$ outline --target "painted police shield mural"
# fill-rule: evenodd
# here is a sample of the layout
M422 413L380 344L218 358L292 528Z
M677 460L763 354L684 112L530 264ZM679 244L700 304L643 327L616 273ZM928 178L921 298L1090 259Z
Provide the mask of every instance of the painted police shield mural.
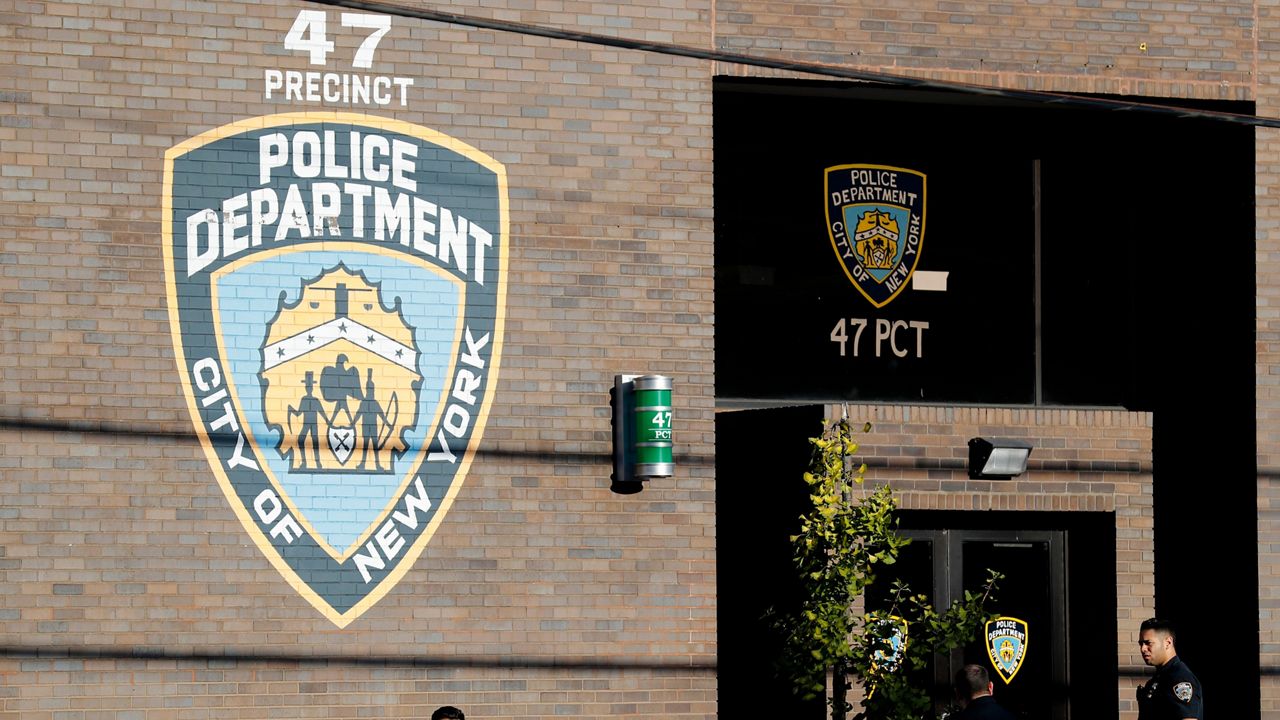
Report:
M341 628L368 609L400 580L438 529L468 471L492 401L502 337L507 246L507 185L503 166L466 144L424 127L377 117L344 113L300 113L255 118L218 128L175 146L166 155L164 241L172 338L194 424L216 479L250 536L292 587Z
M905 288L918 263L924 240L926 176L920 172L896 167L862 164L852 164L826 168L824 180L826 195L826 221L832 245L848 279L874 307L884 307Z

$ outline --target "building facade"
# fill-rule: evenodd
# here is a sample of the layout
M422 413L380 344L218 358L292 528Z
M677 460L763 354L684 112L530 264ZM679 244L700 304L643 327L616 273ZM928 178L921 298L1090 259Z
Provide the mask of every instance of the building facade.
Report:
M904 528L929 552L904 564L943 601L965 584L964 563L1007 564L1024 575L1006 587L1006 615L1030 608L1021 683L1004 682L1005 696L1036 716L1136 718L1137 623L1153 614L1178 620L1184 656L1205 682L1211 717L1280 717L1273 502L1280 428L1275 322L1277 142L1277 100L1271 51L1280 23L1264 2L522 2L494 3L6 2L0 13L0 416L9 440L0 445L0 716L29 718L426 717L439 705L461 706L471 718L717 717L791 702L770 678L762 612L786 596L785 543L809 434L842 409L873 426L862 448L872 479L898 491ZM633 488L614 485L611 391L619 374L671 377L675 474ZM867 235L904 241L882 265L859 265L835 223L867 209L850 194L893 186ZM1034 445L1026 474L998 481L968 477L967 440L1018 437Z

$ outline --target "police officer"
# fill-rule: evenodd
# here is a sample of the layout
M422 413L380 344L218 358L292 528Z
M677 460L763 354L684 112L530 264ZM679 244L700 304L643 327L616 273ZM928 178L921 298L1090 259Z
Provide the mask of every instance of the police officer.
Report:
M957 672L954 679L954 688L958 698L965 707L959 714L949 716L954 720L1015 720L1015 716L997 703L993 697L994 687L984 666L970 663Z
M1176 634L1170 623L1153 618L1141 622L1139 645L1144 662L1156 668L1156 673L1146 684L1136 689L1139 708L1139 720L1203 720L1203 697L1200 682L1187 666L1176 656Z

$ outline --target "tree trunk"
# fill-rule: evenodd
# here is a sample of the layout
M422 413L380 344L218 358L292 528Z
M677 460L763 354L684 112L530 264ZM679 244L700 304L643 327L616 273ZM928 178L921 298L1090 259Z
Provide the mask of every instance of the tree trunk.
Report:
M846 720L847 712L847 692L849 685L845 668L842 663L838 663L833 669L832 680L832 720Z

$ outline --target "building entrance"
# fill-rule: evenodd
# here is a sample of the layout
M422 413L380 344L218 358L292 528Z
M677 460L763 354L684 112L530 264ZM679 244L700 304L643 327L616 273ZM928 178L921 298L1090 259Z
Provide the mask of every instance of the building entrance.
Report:
M885 610L894 579L901 579L939 608L981 586L989 567L1006 575L991 607L997 614L1026 622L1023 659L1006 684L986 651L986 632L964 649L937 659L918 682L931 688L937 718L952 700L951 677L966 662L983 663L996 683L995 695L1021 718L1115 720L1120 716L1117 700L1118 652L1135 658L1136 627L1117 628L1117 517L1113 511L968 511L901 508L896 514L899 533L912 538L895 564L882 570L865 599L868 610ZM717 413L717 434L721 439L763 437L781 427L801 429L779 435L770 453L739 451L717 453L717 510L720 652L719 708L722 717L771 716L819 720L830 715L822 700L802 701L774 670L782 639L769 625L769 609L795 607L803 590L795 577L790 536L796 532L797 519L810 505L807 485L797 481L811 448L802 430L821 426L822 407L803 406ZM766 500L746 489L756 480L771 488ZM1143 682L1139 672L1132 677L1133 685Z
M936 711L941 714L951 702L951 683L956 671L969 662L985 666L994 684L996 699L1019 718L1049 718L1065 720L1070 717L1068 670L1070 662L1067 623L1067 594L1066 531L941 529L904 531L913 541L900 556L899 575L913 590L930 596L935 606L942 609L968 592L980 592L990 569L1005 575L988 607L999 616L997 620L987 624L972 643L935 662L933 676Z

